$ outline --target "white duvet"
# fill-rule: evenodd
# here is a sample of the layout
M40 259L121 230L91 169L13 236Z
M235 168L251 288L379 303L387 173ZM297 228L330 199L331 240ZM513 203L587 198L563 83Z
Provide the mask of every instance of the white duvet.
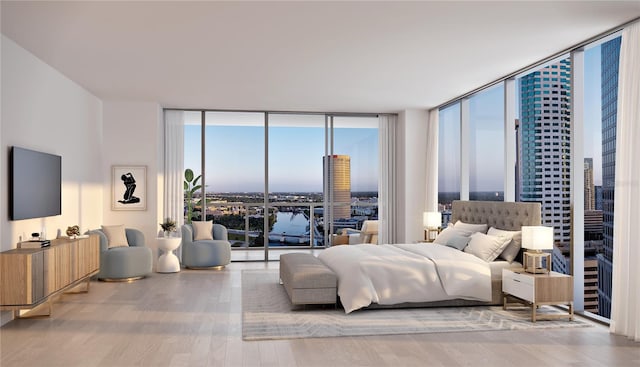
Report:
M458 298L485 301L491 301L491 274L489 264L473 255L445 246L434 244L410 244L376 245L363 244L332 247L321 252L318 258L336 273L338 278L338 293L346 313L368 306L373 303L384 305L390 305L408 302L428 302Z

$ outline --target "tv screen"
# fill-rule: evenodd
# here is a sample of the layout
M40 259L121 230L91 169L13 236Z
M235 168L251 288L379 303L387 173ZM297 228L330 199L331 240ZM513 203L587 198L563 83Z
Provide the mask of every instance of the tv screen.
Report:
M16 220L61 215L61 178L62 156L35 151L13 146L10 153L9 213L11 220Z

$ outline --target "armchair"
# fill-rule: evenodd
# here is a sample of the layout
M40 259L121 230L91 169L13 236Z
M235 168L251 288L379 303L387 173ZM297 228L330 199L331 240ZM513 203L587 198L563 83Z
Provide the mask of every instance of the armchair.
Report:
M377 244L378 240L378 220L365 220L362 226L360 231L354 230L350 230L346 233L349 235L349 244Z
M99 280L108 281L131 281L140 279L151 273L152 269L153 258L151 249L145 246L145 241L143 233L137 229L125 228L126 240L129 246L110 247L108 238L104 231L100 229L92 230L88 231L89 234L98 234L100 239L100 271L96 276Z
M227 228L219 224L212 224L212 239L200 240L194 240L194 227L190 224L186 224L181 227L182 237L182 262L185 267L197 269L216 268L220 269L230 263L231 251L231 245L228 239L228 235Z

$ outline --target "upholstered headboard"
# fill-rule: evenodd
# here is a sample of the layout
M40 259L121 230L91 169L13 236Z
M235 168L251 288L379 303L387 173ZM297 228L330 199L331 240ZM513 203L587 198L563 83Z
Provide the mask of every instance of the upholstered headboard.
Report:
M466 223L479 224L487 224L491 227L506 230L520 230L522 226L541 225L541 204L529 202L509 202L487 201L463 201L457 200L452 202L452 209L451 224L459 220Z

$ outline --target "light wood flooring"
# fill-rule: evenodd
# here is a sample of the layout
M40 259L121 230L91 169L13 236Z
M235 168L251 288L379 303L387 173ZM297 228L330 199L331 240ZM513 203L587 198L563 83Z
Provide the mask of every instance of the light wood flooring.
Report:
M89 294L64 294L54 306L52 317L14 320L0 328L0 366L299 366L636 366L640 366L640 344L632 342L623 337L611 335L605 327L511 331L506 331L328 338L244 342L241 338L241 269L278 269L278 262L258 263L231 263L223 271L203 270L186 270L173 274L153 274L148 278L132 283L114 283L92 282Z

